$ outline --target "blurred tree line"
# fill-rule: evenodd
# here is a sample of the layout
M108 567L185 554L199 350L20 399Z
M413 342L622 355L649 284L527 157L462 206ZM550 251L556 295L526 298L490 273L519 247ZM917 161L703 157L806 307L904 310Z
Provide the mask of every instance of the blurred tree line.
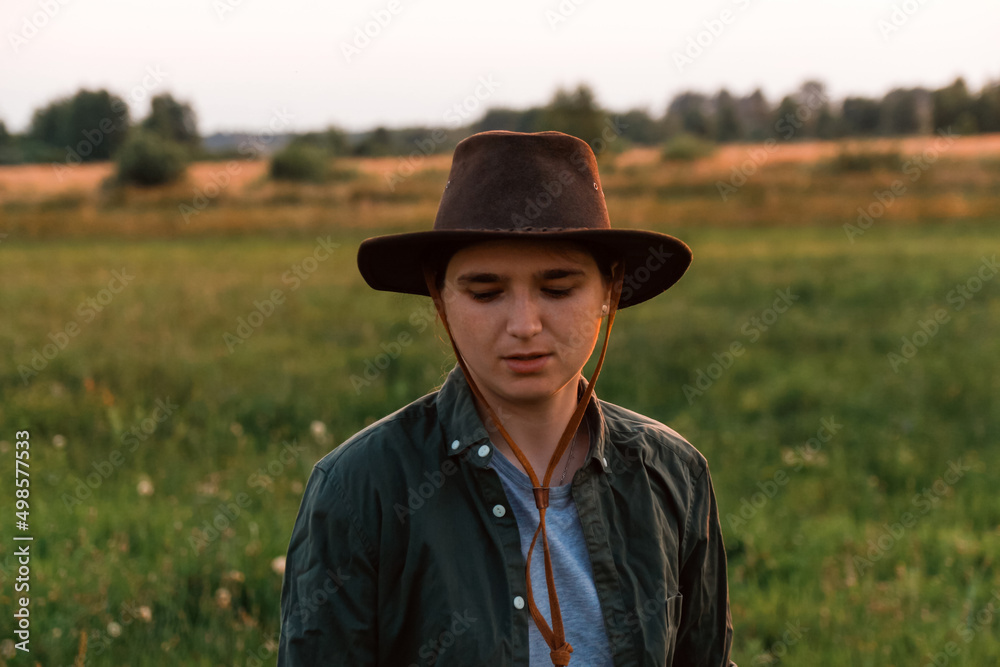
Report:
M946 127L959 134L1000 132L1000 81L987 84L977 93L970 92L962 77L937 91L923 88L893 89L881 98L849 97L834 103L820 81L807 81L795 92L775 101L768 100L759 89L740 97L723 89L712 95L689 90L676 95L659 116L643 108L619 113L601 107L588 85L581 84L574 90L559 89L547 104L526 109L490 108L478 120L467 125L444 128L413 127L397 129L378 127L366 132L350 133L335 127L288 137L293 148L317 156L409 156L410 160L429 154L451 152L458 141L472 133L489 130L536 131L556 129L588 140L598 153L633 145L661 145L679 136L717 143L764 140L772 137L786 139L819 139L927 134ZM220 159L235 157L233 150L221 153L204 150L192 106L174 99L169 93L153 97L147 117L133 124L127 102L105 90L79 90L75 95L57 100L34 112L29 128L21 135L9 133L0 120L0 163L45 162L68 164L112 159L130 149L140 162L150 155L181 163L193 159Z
M129 106L123 99L107 91L82 89L72 96L58 99L35 111L27 131L21 135L10 134L0 120L0 163L37 162L50 162L70 164L109 160L130 140L145 134L188 150L194 155L200 146L196 117L190 105L176 100L168 93L152 97L149 115L137 123L133 123Z

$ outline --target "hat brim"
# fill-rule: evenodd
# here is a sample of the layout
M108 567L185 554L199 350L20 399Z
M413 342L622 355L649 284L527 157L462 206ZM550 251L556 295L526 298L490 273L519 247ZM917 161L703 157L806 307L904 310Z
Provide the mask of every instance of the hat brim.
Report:
M624 284L618 308L625 308L651 299L674 285L686 271L692 260L691 250L683 241L665 234L643 230L615 229L572 229L551 231L437 230L398 234L369 238L361 243L357 258L358 268L368 285L377 290L429 296L423 274L423 264L444 250L452 252L462 247L476 243L510 239L572 241L601 249L613 259L619 258L624 261Z

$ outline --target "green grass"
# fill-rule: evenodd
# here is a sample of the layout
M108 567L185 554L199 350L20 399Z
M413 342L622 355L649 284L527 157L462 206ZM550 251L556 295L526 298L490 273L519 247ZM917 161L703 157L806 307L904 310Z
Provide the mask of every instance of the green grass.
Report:
M23 242L9 237L0 248L0 453L4 480L13 479L14 431L31 432L32 660L44 665L71 665L86 631L89 664L190 665L273 664L281 579L270 566L284 552L312 463L358 429L439 385L452 363L442 328L427 324L428 300L370 291L356 272L355 251L365 232L332 233L339 247L296 287L288 272L313 254L315 238ZM669 293L618 316L597 392L602 397L661 420L685 435L709 460L726 535L737 664L923 666L954 641L960 652L948 664L997 665L1000 650L995 621L977 621L1000 582L1000 506L994 496L1000 426L1000 279L991 280L958 311L946 297L1000 247L997 225L879 225L851 244L837 226L740 230L693 228L673 230L694 248L690 273ZM960 459L970 470L932 496L935 503L890 543L883 530L919 507L913 501ZM950 318L896 374L886 358L942 307ZM224 337L276 289L283 302L231 353ZM17 370L72 321L80 331L26 384ZM124 268L135 277L88 323L78 309ZM13 541L0 540L0 609L13 609ZM413 337L388 367L364 385L357 379L403 332ZM143 441L127 435L154 414L158 399L178 406ZM114 449L122 462L79 503L66 503L87 475L106 473ZM770 319L777 289L794 296L791 306L754 337L753 317ZM204 545L192 541L200 526L218 520L222 534ZM13 521L12 493L6 480L0 506L6 527ZM725 370L710 366L738 341L743 350ZM830 418L841 427L825 442L807 443ZM684 392L706 373L722 370L701 395ZM885 545L859 573L857 564L881 538ZM303 447L291 462L279 458L286 441ZM219 503L239 508L239 516L226 520ZM328 438L310 431L314 420L326 424ZM152 483L151 496L138 493L140 482ZM149 621L128 611L146 607Z

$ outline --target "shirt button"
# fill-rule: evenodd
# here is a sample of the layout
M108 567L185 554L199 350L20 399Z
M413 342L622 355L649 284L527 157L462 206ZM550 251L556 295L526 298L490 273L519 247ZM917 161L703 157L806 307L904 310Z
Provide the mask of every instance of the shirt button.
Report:
M606 457L602 457L602 461L605 468L609 467L608 466L608 463Z
M493 507L493 512L495 516L499 518L504 516L506 512L505 506L498 504Z
M513 600L514 607L519 610L524 608L525 604L524 600L521 596L516 596Z
M478 453L479 457L484 458L490 453L490 447L484 444L479 448Z
M451 448L452 450L456 450L458 449L460 445L460 441L456 439L451 444Z

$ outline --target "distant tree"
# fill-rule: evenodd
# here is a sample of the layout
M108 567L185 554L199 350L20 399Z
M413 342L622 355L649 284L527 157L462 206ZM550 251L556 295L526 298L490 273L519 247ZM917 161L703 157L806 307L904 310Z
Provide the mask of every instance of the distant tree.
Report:
M590 143L601 137L604 126L605 115L597 103L593 91L586 84L581 84L573 91L558 89L550 102L543 110L542 123L547 130L556 130L579 138Z
M352 151L354 155L368 157L374 157L390 155L394 152L392 137L388 129L380 125L372 132L365 137Z
M682 133L668 139L661 152L661 159L670 162L687 162L694 161L712 154L716 146L711 142L688 133Z
M843 101L841 117L842 119L843 133L848 136L869 136L874 135L878 132L881 122L881 106L879 101L867 98L849 97Z
M60 147L74 140L70 126L70 114L71 98L63 98L52 102L44 108L36 109L33 113L31 122L27 134L29 138L50 146Z
M344 131L334 126L330 126L326 129L321 131L307 132L293 136L288 145L301 145L308 146L322 150L330 157L337 157L349 155L351 151L347 135Z
M815 134L817 138L824 139L831 139L836 137L838 133L838 120L830 108L829 104L823 104L817 113L815 129Z
M808 80L801 85L793 97L796 104L796 123L801 123L802 127L797 128L796 135L800 137L820 137L824 135L832 136L833 129L832 124L833 117L829 110L829 96L823 83L816 80Z
M620 116L623 132L623 136L633 143L644 145L658 145L666 139L665 129L662 120L653 119L646 109L634 109L628 111Z
M320 148L300 143L293 143L274 154L270 161L269 174L272 179L297 182L309 182L320 183L326 180L328 176L328 154Z
M979 130L983 132L1000 132L1000 82L985 85L972 104L972 110Z
M474 132L478 132L498 130L507 131L533 131L525 129L525 111L506 108L492 108L487 110L483 117L472 126Z
M974 133L978 130L976 120L972 108L972 100L963 78L959 77L949 86L932 92L933 108L933 129L941 129L950 128L957 133Z
M132 132L126 142L116 154L117 169L116 180L118 184L129 184L147 187L162 185L177 181L183 176L186 166L186 154L179 144L165 139L157 134L142 129Z
M545 125L547 112L545 107L539 106L535 106L524 111L520 121L522 126L516 131L527 132L536 132L548 129Z
M735 101L727 90L723 89L716 95L713 101L715 112L714 128L715 140L719 143L737 141L742 138L742 129L737 113Z
M751 94L736 101L737 111L745 137L750 140L759 141L767 138L773 135L773 122L771 109L761 89L757 89Z
M425 155L439 153L449 152L449 148L454 147L448 140L448 134L446 130L440 127L413 126L392 131L392 142L394 154L407 154L415 152Z
M20 152L15 149L14 144L14 139L9 133L3 121L0 121L0 164L13 164L19 162L21 157Z
M165 93L154 97L151 101L151 109L149 115L142 121L141 126L167 140L193 148L200 145L200 139L197 128L197 120L191 105L175 100L171 94Z
M73 97L59 99L34 112L27 137L46 145L65 150L67 162L87 162L109 159L126 138L129 125L128 108L124 101L104 90L93 91L80 90Z
M668 107L666 117L667 133L672 136L685 132L702 138L708 138L712 135L711 128L708 99L703 94L689 91L681 93L674 98Z
M793 96L789 95L783 98L774 112L773 117L771 136L778 139L785 140L790 140L794 138L800 138L803 125L796 115L799 108L799 105Z
M350 153L346 132L334 126L329 126L326 130L318 132L310 132L297 136L291 143L298 143L315 147L324 151L329 155L335 157L347 155Z
M918 103L918 89L902 89L898 88L892 90L882 99L880 115L881 130L883 134L892 135L901 135L916 134L921 131L921 122Z

